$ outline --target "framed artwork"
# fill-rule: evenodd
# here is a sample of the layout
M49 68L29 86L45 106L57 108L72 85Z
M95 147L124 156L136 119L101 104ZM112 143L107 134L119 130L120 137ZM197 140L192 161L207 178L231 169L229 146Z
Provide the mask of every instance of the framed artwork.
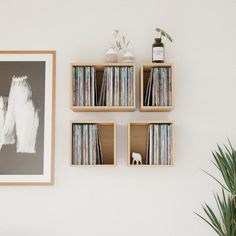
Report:
M55 83L56 55L56 51L0 51L0 185L48 185L53 184L54 168L54 132L55 100Z

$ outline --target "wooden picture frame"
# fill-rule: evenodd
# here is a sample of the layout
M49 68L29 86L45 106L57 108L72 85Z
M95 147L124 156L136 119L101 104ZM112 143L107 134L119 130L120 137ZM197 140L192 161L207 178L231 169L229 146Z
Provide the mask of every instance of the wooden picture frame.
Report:
M56 51L0 51L0 145L0 185L52 185L54 182L54 175L55 117L55 97L56 63Z

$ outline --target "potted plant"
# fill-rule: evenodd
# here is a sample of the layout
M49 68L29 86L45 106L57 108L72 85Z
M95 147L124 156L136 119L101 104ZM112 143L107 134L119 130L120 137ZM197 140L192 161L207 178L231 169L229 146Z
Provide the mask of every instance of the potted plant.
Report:
M152 46L152 62L164 62L165 56L165 52L164 45L162 41L162 38L165 37L171 42L173 42L173 41L170 35L166 32L160 28L156 28L155 31L159 34L158 38L155 38L155 41Z
M130 43L129 39L128 41L125 36L120 34L120 31L117 29L115 29L113 33L114 41L111 45L111 47L106 53L106 59L107 57L107 56L112 54L114 55L115 53L117 57L117 52L121 52L122 54L122 62L132 62L134 61L134 57L132 53L128 50L128 47ZM107 62L107 59L106 60Z
M212 177L221 186L222 190L222 194L214 194L215 199L217 207L217 211L214 211L209 205L205 203L202 207L206 215L206 217L201 216L200 214L196 213L197 215L211 226L219 236L236 236L236 152L229 141L229 147L225 146L223 150L219 145L217 151L213 152L214 159L213 163L219 171L222 177L223 181L222 182L212 175L204 171L206 173Z

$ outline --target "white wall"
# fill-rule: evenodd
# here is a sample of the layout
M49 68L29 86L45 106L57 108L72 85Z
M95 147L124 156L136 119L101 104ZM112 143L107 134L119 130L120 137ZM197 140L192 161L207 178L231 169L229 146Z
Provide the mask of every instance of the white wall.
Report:
M193 211L201 212L200 204L206 201L214 205L212 192L219 189L216 183L200 171L201 168L215 174L217 173L210 162L212 150L216 149L216 143L226 143L228 136L235 146L236 110L235 88L236 84L236 26L236 2L232 0L181 0L175 1L147 0L143 1L127 0L102 0L98 1L64 0L39 0L35 1L25 0L0 0L0 50L57 49L56 121L55 185L51 187L0 187L0 236L49 236L80 235L119 236L123 235L138 236L148 235L183 236L216 235L209 227L194 215ZM141 113L137 111L133 113L72 113L69 107L69 74L71 62L103 62L105 51L111 41L113 29L119 27L131 41L131 48L136 55L137 65L151 61L151 45L155 36L154 28L158 26L163 27L174 37L174 44L166 43L166 61L175 63L175 109L169 113ZM176 167L172 168L128 168L126 164L127 150L127 121L141 119L166 119L175 120ZM118 166L113 168L69 168L69 123L71 119L100 119L115 120L118 126L117 143Z

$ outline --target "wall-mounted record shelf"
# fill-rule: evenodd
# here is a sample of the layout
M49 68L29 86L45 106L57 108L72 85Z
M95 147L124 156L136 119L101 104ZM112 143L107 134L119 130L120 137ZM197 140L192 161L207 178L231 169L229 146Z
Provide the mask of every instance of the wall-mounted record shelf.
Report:
M70 166L116 166L116 124L111 121L71 121L71 143L70 147L71 151L70 160Z
M77 112L130 112L135 111L135 64L131 63L116 63L94 64L93 63L81 64L73 63L75 64L71 64L71 107L72 111ZM103 103L99 103L102 90L104 92ZM104 71L106 71L107 78L104 80ZM91 75L91 81L86 80L86 72L88 79ZM95 106L93 101L96 100L97 97L97 103ZM90 73L85 67L90 67ZM86 95L86 90L89 91L89 96ZM84 82L77 82L82 80L80 79L82 77ZM110 70L104 68L114 68Z
M148 64L142 64L140 67L140 111L145 112L167 112L173 109L173 70L173 64L163 63L152 63Z
M128 166L137 167L141 166L142 167L154 166L159 167L168 167L174 165L174 138L173 125L174 125L172 121L131 121L128 125ZM141 154L142 158L142 164L136 165L136 163L133 164L133 160L132 155L133 152ZM151 148L150 147L150 143L152 143ZM152 130L150 127L152 124Z

